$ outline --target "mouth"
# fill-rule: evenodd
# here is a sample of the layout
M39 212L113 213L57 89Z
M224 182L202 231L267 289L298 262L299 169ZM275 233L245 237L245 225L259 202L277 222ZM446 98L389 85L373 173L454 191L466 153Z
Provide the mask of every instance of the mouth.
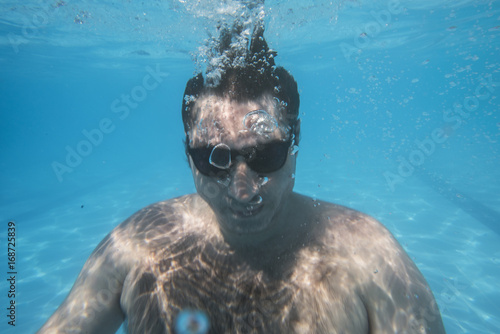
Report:
M263 204L252 204L242 207L232 207L230 208L232 213L239 218L249 218L253 217L257 215L261 212L263 208Z
M262 211L263 207L263 201L261 196L259 195L256 199L250 202L245 204L235 203L230 203L229 207L231 211L236 217L241 218L249 218L253 217L257 215Z

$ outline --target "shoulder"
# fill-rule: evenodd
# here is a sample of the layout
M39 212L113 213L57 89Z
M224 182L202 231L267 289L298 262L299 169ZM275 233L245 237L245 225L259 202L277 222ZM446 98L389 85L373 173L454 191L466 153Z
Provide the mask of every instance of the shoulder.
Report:
M372 217L358 211L330 203L320 203L323 207L321 215L325 221L324 230L321 243L330 249L329 254L332 264L340 270L347 271L353 289L363 301L368 315L373 333L387 332L389 328L397 328L404 331L426 333L430 329L437 333L444 333L441 317L433 295L425 279L419 270L394 237L382 224Z
M300 207L300 211L305 213L305 219L310 222L316 222L312 226L312 237L314 244L318 244L324 247L337 256L363 256L372 259L390 256L391 257L398 257L404 252L391 233L378 221L372 217L359 211L340 205L296 194L297 203L296 207Z
M146 248L150 251L158 247L163 247L170 241L183 236L199 232L203 229L201 225L205 222L198 219L203 211L205 216L210 216L207 212L209 208L203 200L196 194L192 194L152 204L138 211L118 226L110 233L109 237L119 243L125 243L134 245L138 248Z
M322 202L321 218L324 222L320 242L330 249L330 253L337 257L341 256L350 261L349 268L356 272L357 281L361 283L374 280L384 276L384 271L397 272L412 270L414 275L421 279L421 274L398 242L387 228L373 217L358 211L342 206L330 203Z
M317 201L315 208L315 219L322 222L324 230L322 233L322 241L330 246L336 246L348 249L352 251L370 248L376 248L379 243L384 244L385 247L390 246L390 248L399 247L399 245L392 235L385 226L374 218L362 212L337 204L321 201Z
M121 253L125 259L132 260L143 258L148 254L164 251L173 244L186 240L204 239L218 237L219 231L214 223L215 219L213 212L205 201L197 194L191 194L152 204L138 211L110 232L104 241L112 244L112 248Z

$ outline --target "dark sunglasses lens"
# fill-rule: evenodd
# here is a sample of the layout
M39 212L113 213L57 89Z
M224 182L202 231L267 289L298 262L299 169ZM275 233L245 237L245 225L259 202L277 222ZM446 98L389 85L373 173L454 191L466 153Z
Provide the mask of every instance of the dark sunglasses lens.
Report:
M257 147L253 157L250 161L246 161L251 169L259 173L269 173L274 172L282 168L285 163L287 159L288 154L289 142L275 142L270 144L264 145Z
M212 148L189 148L188 151L195 165L199 172L205 175L210 176L214 176L218 174L221 170L210 164L210 157L212 152Z

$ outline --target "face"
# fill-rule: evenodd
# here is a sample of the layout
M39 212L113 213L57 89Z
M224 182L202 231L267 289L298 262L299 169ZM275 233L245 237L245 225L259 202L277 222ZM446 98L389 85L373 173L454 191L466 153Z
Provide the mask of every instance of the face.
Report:
M265 235L271 233L287 213L287 200L293 190L296 156L293 152L292 130L284 118L279 106L272 97L264 97L255 101L240 103L213 96L199 97L195 106L195 124L189 133L189 160L198 193L209 205L215 213L222 232L226 235Z

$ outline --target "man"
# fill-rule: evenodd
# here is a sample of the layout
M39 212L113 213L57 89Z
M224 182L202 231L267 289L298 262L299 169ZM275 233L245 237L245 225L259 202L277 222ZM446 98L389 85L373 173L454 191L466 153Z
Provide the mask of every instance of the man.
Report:
M393 236L376 220L359 212L333 204L314 200L293 192L300 124L298 119L299 97L295 80L285 69L275 66L274 57L263 37L263 27L258 25L254 31L249 48L236 46L234 34L241 36L241 29L223 32L220 40L218 63L207 70L207 80L200 74L188 82L183 102L182 114L186 135L186 152L198 193L155 204L143 209L114 229L98 246L85 265L68 297L39 333L113 333L125 319L130 333L174 333L179 316L190 310L194 314L204 314L209 322L207 326L194 316L187 322L191 328L208 326L211 333L445 333L442 321L433 296L424 278Z

